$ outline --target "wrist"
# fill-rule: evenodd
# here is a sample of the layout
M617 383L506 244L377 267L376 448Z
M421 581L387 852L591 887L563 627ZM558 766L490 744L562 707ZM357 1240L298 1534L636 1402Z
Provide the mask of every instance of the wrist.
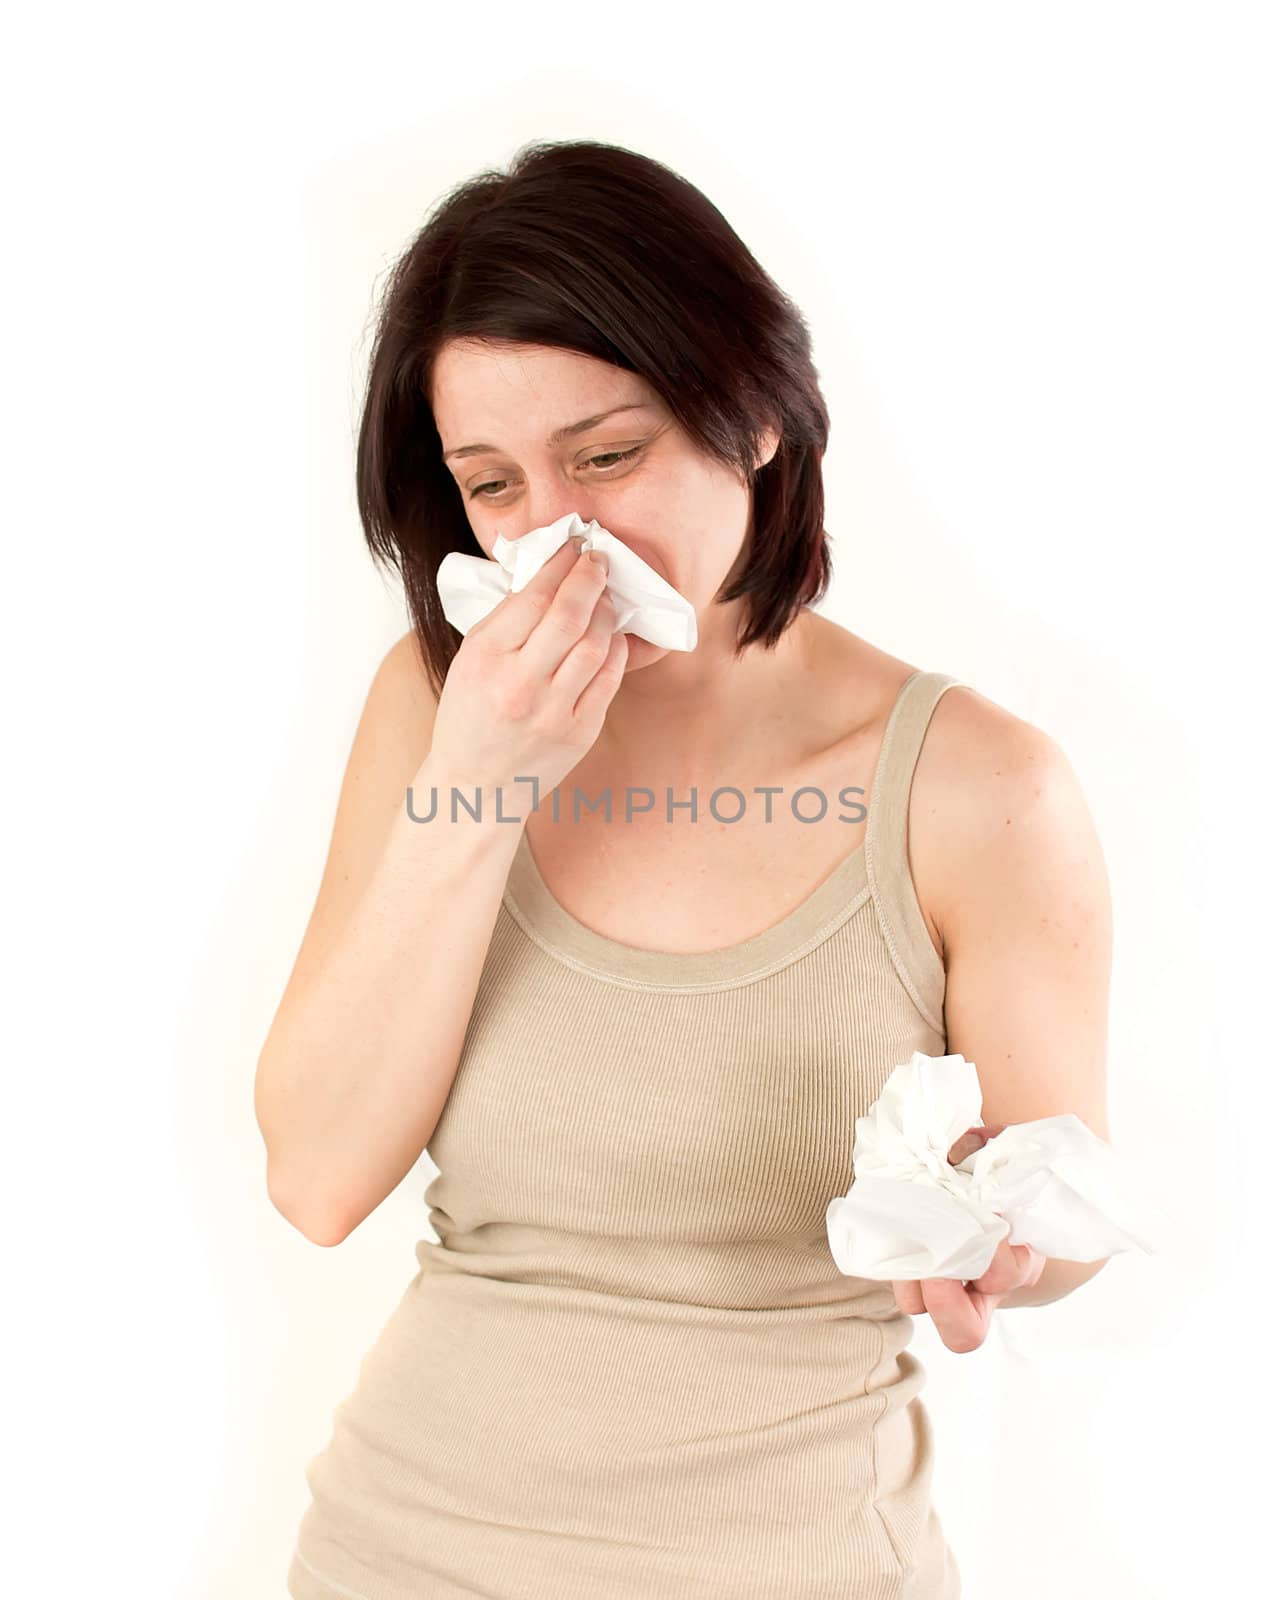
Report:
M484 770L475 772L451 762L441 755L431 754L422 762L411 785L412 811L417 818L445 822L489 822L506 829L523 827L532 808L533 790L531 784Z
M1090 1263L1048 1258L1035 1282L1014 1289L998 1302L997 1310L1049 1304L1064 1298L1099 1272L1109 1258Z

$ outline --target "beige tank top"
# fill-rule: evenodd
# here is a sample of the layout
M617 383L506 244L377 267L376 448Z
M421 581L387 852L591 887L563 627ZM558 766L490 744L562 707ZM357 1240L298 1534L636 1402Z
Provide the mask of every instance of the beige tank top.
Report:
M825 1208L851 1185L853 1132L895 1066L917 1052L945 1054L944 970L922 916L907 863L910 780L932 711L954 678L918 671L903 683L883 735L862 841L797 908L767 931L723 950L675 955L626 946L586 928L552 897L522 836L490 944L455 1080L428 1150L439 1171L424 1193L435 1238L416 1243L417 1270L335 1413L331 1439L305 1470L310 1493L287 1579L294 1600L740 1600L959 1600L959 1571L932 1502L933 1434L920 1396L926 1371L908 1349L914 1322L897 1309L890 1284L841 1275L828 1249Z

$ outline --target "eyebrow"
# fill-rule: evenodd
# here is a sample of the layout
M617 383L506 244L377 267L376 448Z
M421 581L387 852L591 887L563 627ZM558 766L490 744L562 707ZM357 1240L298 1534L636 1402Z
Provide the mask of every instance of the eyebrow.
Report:
M618 413L641 409L652 409L647 402L620 405L561 427L548 436L547 443L551 447L566 439L580 434L592 428L607 418ZM443 458L445 462L458 458L496 452L497 447L486 443L475 443L456 448L445 453Z

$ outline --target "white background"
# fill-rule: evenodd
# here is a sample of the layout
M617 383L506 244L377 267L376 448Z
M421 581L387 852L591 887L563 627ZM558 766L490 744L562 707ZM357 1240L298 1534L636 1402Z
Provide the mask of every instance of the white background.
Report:
M1110 1112L1114 1141L1169 1217L1159 1255L1120 1257L1064 1303L1000 1314L980 1351L954 1356L915 1318L936 1437L936 1500L972 1600L1126 1599L1237 1592L1257 1542L1261 946L1255 772L1262 708L1256 639L1262 510L1261 50L1249 5L780 5L745 15L682 5L504 6L63 6L9 21L4 77L5 566L8 1312L9 1593L280 1600L310 1459L414 1266L429 1159L336 1251L312 1246L270 1207L252 1097L255 1062L311 909L351 737L374 668L408 619L365 551L352 494L357 409L380 278L445 189L535 138L598 137L668 162L711 197L808 319L833 429L825 476L838 579L824 610L890 653L962 679L1059 740L1083 782L1108 856L1116 914Z

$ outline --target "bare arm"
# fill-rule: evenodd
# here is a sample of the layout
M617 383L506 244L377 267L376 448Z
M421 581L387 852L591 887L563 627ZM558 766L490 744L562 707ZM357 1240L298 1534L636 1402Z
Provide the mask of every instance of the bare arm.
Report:
M935 855L941 873L927 873L934 886L945 947L947 1048L976 1063L982 1094L983 1123L1001 1126L1071 1111L1102 1139L1110 1143L1107 1101L1108 1016L1112 945L1110 890L1105 860L1083 792L1062 749L1049 736L979 697L961 694L936 734L943 745L956 733L957 749L972 752L959 766L959 787L948 790L937 824L951 846ZM1106 1264L1050 1261L1039 1284L1011 1291L1002 1306L1047 1304L1092 1277Z
M534 792L517 780L528 774L546 795L591 747L622 676L628 653L599 564L564 546L531 579L467 632L436 699L411 632L388 653L373 681L349 759L322 884L296 963L257 1064L254 1111L267 1148L269 1194L280 1212L315 1243L337 1244L395 1189L429 1143L451 1090L508 875L524 824L498 818L525 818ZM483 799L479 820L451 804L453 788Z
M428 752L436 707L411 633L389 650L373 680L348 762L323 879L300 952L258 1061L255 1089L255 1113L267 1148L269 1194L280 1212L315 1243L336 1244L394 1190L424 1150L447 1101L521 824L494 823L494 801L485 795L483 823L450 820L449 791L455 785L472 794L473 780L438 770ZM432 784L439 802L433 822L410 821L405 792L413 785L413 815L427 816ZM526 813L509 796L506 814Z

